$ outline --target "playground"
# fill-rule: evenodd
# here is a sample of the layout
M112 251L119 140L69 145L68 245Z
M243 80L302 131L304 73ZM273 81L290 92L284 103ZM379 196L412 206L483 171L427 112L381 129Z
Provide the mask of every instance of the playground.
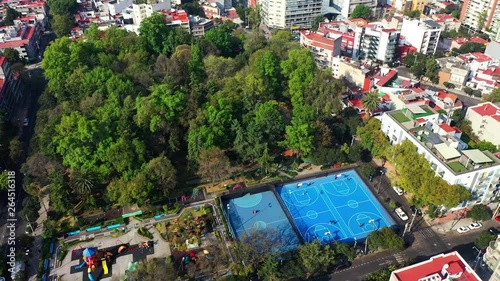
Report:
M330 174L324 177L312 178L299 182L290 183L276 188L277 192L283 201L298 230L305 241L310 242L316 239L325 244L337 241L350 243L357 239L363 239L371 232L386 226L393 226L395 223L359 176L355 170L349 170L334 174Z
M296 248L300 242L298 237L291 224L287 218L276 197L272 191L265 191L252 194L248 193L240 197L222 201L225 213L226 213L234 235L240 237L245 234L250 234L254 231L258 231L266 229L270 229L278 233L281 237L285 238L281 248L274 250L285 252Z

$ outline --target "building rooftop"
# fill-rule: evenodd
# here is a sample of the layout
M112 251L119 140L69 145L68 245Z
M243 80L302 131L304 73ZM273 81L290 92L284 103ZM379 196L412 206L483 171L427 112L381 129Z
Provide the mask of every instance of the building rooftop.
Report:
M376 83L377 85L382 87L386 85L390 80L396 77L398 72L396 70L392 70L392 69L384 76L380 77L380 80Z
M440 29L441 27L441 25L432 20L423 20L425 21L421 21L423 22L428 26L433 29Z
M325 37L325 36L315 32L308 31L302 30L301 35L311 42L310 44L315 47L331 50L333 50L335 40L341 37L340 35L333 35L334 38Z
M476 53L472 53L464 54L457 57L467 62L472 60L473 62L474 60L481 63L482 62L492 61L494 59L484 54L479 52L474 52Z
M500 115L500 108L490 102L486 102L488 103L482 103L475 106L469 107L469 110L472 110L478 114L484 117L487 116L495 116Z
M467 144L460 140L461 135L461 131L449 125L444 122L441 115L434 109L427 105L417 104L409 104L402 110L391 111L386 113L405 130L415 137L421 144L433 154L454 173L460 173L500 164L500 159L496 157L491 153L487 151L471 150L467 150Z
M400 269L393 271L393 275L398 279L395 280L406 281L431 281L438 280L477 281L481 281L481 279L470 267L465 260L464 260L457 251L446 254L442 254L432 257L428 260Z

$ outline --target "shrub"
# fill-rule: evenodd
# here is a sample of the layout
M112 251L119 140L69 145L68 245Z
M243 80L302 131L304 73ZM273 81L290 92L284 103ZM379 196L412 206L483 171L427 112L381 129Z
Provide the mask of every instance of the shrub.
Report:
M148 238L150 240L154 239L153 238L153 234L150 233L149 230L144 227L139 227L141 228L137 229L137 233L142 236Z

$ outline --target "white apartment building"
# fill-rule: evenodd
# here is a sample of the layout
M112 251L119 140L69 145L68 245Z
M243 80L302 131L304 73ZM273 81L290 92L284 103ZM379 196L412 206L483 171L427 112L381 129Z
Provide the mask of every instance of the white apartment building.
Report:
M481 203L489 203L497 197L497 185L500 179L500 159L490 152L473 149L467 149L467 144L460 140L461 132L445 123L445 117L426 105L408 105L405 109L387 112L381 116L381 129L388 137L392 144L398 144L408 139L416 146L418 153L423 154L436 174L441 177L450 184L459 184L467 188L472 194L472 199L467 202L463 202L458 208Z
M494 240L496 241L491 241L485 252L483 256L483 261L489 268L493 273L492 274L491 278L488 280L493 281L500 281L500 236L498 236L498 238Z
M376 61L380 61L384 63L391 62L394 60L395 55L400 33L397 29L387 29L381 24L377 23L373 23L366 26L361 36L362 38L360 44L360 58L364 60Z
M165 0L161 1L158 1L154 4L133 4L132 7L132 17L134 25L140 26L141 22L146 18L151 16L154 12L157 12L163 10L170 10L171 8L171 1L169 0Z
M496 145L500 145L500 108L490 102L482 103L468 108L465 118L471 121L471 126L474 132L481 140L488 141Z
M310 28L313 20L321 14L323 0L263 0L259 1L261 16L264 23L269 27L282 29L295 27L306 28Z
M328 67L332 68L332 62L335 57L340 56L341 51L342 39L342 35L334 34L324 35L320 33L309 31L304 31L304 30L300 32L300 44L304 47L309 49L314 56L315 61L318 66L324 68Z
M464 0L462 6L460 14L460 19L463 27L468 28L472 30L479 31L488 30L492 37L495 38L499 29L500 19L500 13L499 4L498 0Z
M405 37L408 42L417 49L417 51L426 55L434 55L437 48L441 31L441 26L433 20L424 20L412 19L404 18L403 23L401 31L401 35Z
M324 6L324 10L323 14L333 13L334 14L340 14L344 18L349 18L351 14L355 7L359 5L363 5L367 6L371 8L374 13L376 9L378 2L375 0L330 0Z

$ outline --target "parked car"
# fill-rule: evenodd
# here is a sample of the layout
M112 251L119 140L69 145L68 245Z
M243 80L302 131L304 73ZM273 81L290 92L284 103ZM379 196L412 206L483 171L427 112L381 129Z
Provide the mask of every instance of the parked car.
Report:
M335 266L335 270L336 272L349 268L352 264L352 263L348 261L344 263L339 265Z
M468 226L463 226L457 229L458 234L459 233L465 233L471 230Z
M482 224L478 222L473 222L475 223L471 223L469 226L469 227L471 230L478 229L482 227Z
M496 228L492 227L487 230L494 235L496 235L500 234L500 231Z
M402 188L395 186L393 186L393 189L396 193L397 194L400 196L402 196L404 194L404 190Z
M395 211L398 216L401 220L406 221L409 219L406 213L400 208L396 208Z
M26 127L29 125L29 119L27 118L25 118L23 122L23 126Z

